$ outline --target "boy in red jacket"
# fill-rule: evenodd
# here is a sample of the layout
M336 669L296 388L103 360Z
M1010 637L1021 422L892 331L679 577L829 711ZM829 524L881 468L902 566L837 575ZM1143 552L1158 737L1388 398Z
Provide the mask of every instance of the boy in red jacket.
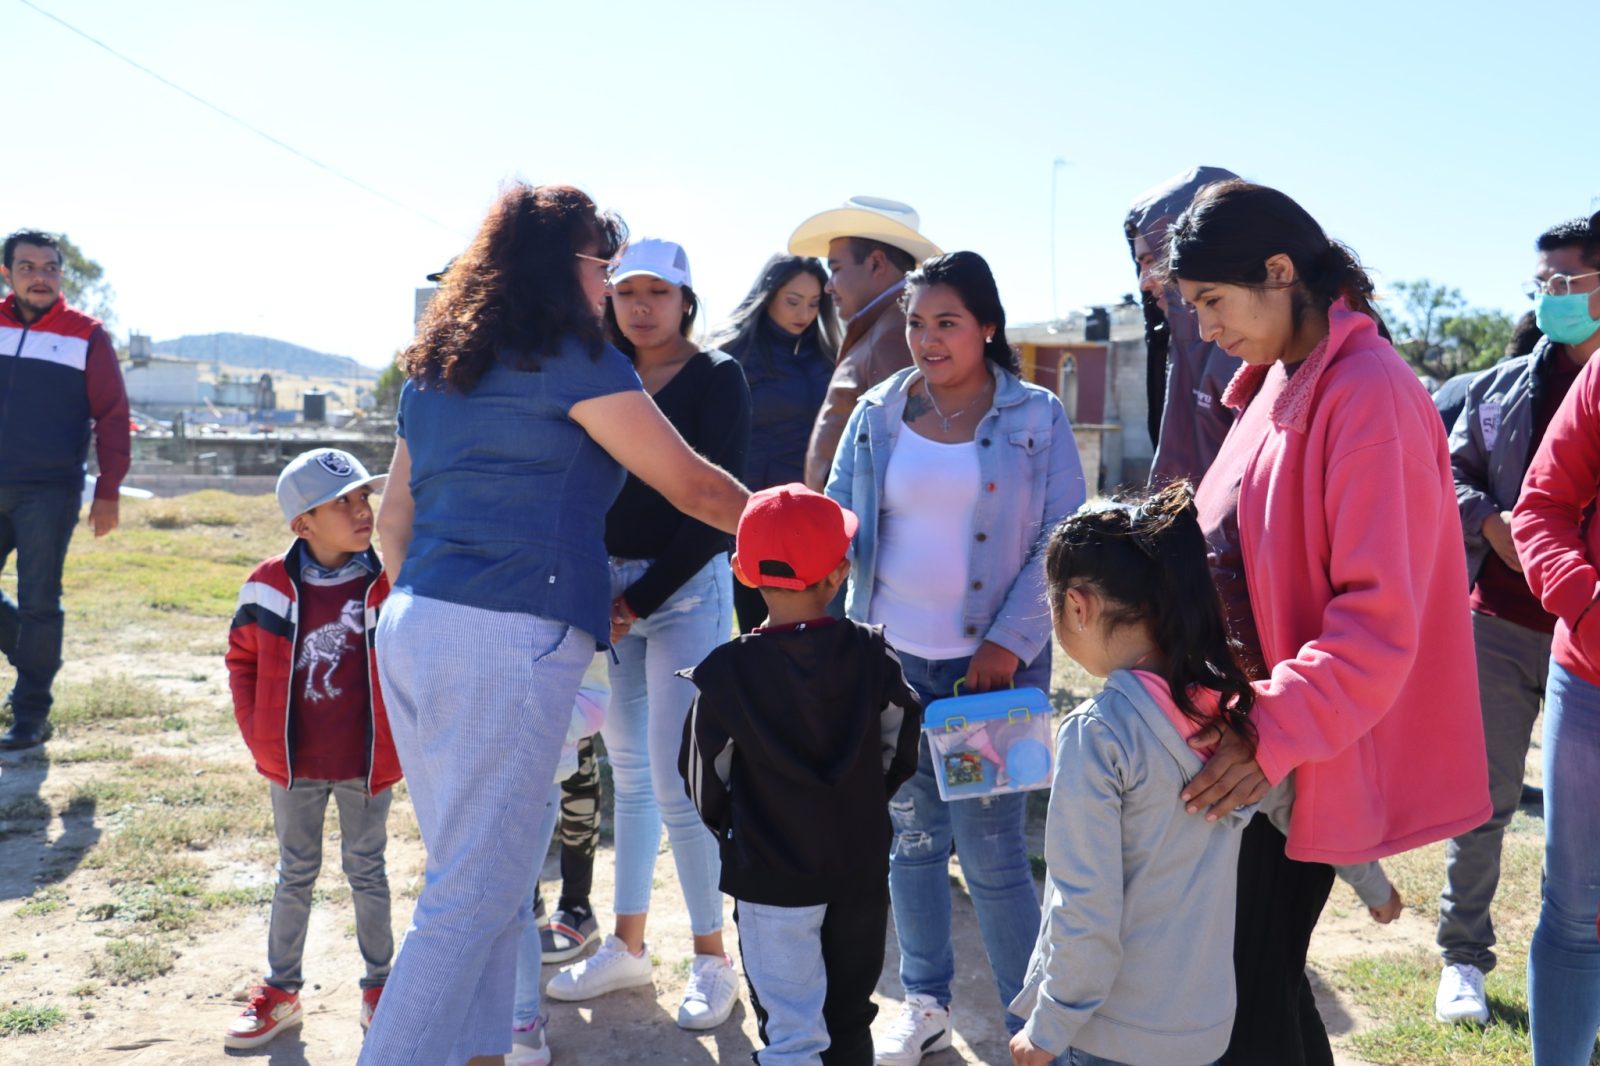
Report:
M261 562L243 585L232 624L227 659L236 718L260 773L268 778L280 856L269 926L268 975L223 1038L227 1048L256 1048L301 1023L301 964L314 884L320 870L324 819L330 796L338 803L342 864L352 891L358 944L365 963L359 1023L367 1029L390 969L393 943L384 853L392 785L402 777L382 704L372 634L389 585L371 544L375 516L369 497L381 491L387 475L371 476L354 456L336 449L315 449L293 459L278 478L276 497L296 539L285 554Z

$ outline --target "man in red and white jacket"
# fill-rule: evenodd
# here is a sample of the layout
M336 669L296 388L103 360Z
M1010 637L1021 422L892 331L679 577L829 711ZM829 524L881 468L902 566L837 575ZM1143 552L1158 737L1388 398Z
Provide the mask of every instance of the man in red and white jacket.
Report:
M94 438L100 472L87 520L98 538L118 525L118 491L130 463L129 406L113 346L100 322L67 306L61 293L63 264L58 239L42 232L17 231L5 239L1 273L13 291L0 305L0 567L15 548L17 556L17 602L0 593L0 647L18 673L9 697L14 723L0 739L0 749L19 750L48 740L52 682L61 665L63 630L61 591L64 562L82 502L88 444Z

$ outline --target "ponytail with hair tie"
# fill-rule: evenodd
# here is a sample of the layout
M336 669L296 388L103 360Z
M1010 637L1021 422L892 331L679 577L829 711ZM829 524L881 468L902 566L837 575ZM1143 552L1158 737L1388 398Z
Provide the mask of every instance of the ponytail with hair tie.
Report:
M1238 735L1253 743L1254 731L1247 718L1254 701L1254 690L1229 633L1220 598L1212 579L1191 483L1179 479L1148 495L1087 505L1056 527L1045 553L1047 593L1053 617L1059 615L1067 587L1087 584L1105 601L1104 624L1113 629L1128 624L1147 624L1166 661L1163 673L1173 700L1186 716L1204 725L1213 720L1194 703L1194 689L1210 689L1218 694L1218 714Z

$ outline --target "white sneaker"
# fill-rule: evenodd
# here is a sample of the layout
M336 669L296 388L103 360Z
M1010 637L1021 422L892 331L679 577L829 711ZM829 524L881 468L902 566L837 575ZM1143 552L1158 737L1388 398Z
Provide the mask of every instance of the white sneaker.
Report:
M932 996L914 994L907 996L896 1021L884 1036L875 1040L875 1062L880 1066L918 1066L924 1055L951 1047L952 1036L949 1008L940 1006Z
M551 998L564 1001L583 1001L621 989L652 984L652 968L647 944L641 956L633 955L623 942L614 936L608 936L593 955L558 972L547 984L546 992Z
M1443 968L1435 1002L1436 1020L1449 1023L1474 1022L1483 1024L1489 1021L1489 1011L1484 991L1484 972L1469 964L1446 964Z
M726 955L696 955L692 964L688 985L677 1013L677 1026L689 1030L705 1030L715 1028L727 1020L738 997L738 982L731 958Z
M551 1062L551 1053L546 1037L546 1020L541 1018L526 1029L513 1027L513 1047L511 1053L505 1057L505 1066L548 1066Z

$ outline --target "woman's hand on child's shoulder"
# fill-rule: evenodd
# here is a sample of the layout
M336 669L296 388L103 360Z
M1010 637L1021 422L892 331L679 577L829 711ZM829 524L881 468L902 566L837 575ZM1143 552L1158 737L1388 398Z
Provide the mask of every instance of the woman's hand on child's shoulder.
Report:
M1207 821L1215 821L1237 808L1260 802L1269 790L1270 784L1254 755L1253 745L1234 730L1217 723L1205 727L1188 740L1190 747L1199 750L1215 747L1202 770L1190 781L1181 794L1189 814L1207 811Z
M1010 1041L1010 1052L1013 1066L1051 1066L1055 1059L1054 1055L1035 1046L1024 1032L1019 1032Z

